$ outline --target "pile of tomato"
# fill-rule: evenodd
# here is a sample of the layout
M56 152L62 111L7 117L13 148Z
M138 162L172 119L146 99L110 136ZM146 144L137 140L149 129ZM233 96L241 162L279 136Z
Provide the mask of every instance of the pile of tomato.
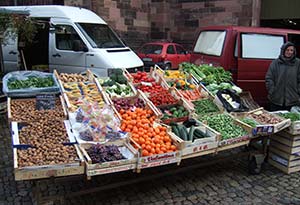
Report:
M148 82L155 82L155 79L149 76L147 72L143 72L139 71L137 73L133 73L131 74L133 78L133 83Z
M149 99L155 106L168 105L172 104L176 104L178 101L178 99L177 101L173 95L172 97L172 94L166 90L156 93L151 93Z

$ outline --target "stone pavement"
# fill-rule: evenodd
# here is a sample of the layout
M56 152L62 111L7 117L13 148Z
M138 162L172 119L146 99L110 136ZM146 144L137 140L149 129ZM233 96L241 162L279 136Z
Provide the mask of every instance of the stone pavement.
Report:
M16 182L14 180L11 141L10 135L7 126L7 121L5 117L0 117L0 198L0 204L48 204L72 204L76 205L85 204L134 204L138 205L145 204L154 204L158 205L163 204L211 204L215 205L220 204L226 204L230 205L237 204L300 204L300 172L287 175L266 164L263 169L261 174L257 175L249 175L247 171L247 161L243 158L234 158L229 161L220 162L209 166L190 169L188 167L202 162L200 158L194 159L184 160L180 166L173 165L142 170L140 174L129 172L124 172L94 177L89 182L83 177L74 177L66 178L41 180L37 182L26 181ZM91 190L94 189L93 193L80 193L79 191ZM111 188L111 185L119 182L123 182L119 186ZM161 175L160 177L144 180L154 175ZM138 182L130 185L125 183L133 180ZM173 171L183 169L183 171L177 173ZM36 198L39 194L40 199Z

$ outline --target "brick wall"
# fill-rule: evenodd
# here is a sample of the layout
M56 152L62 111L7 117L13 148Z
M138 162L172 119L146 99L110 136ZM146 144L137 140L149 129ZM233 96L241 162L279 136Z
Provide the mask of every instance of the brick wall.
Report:
M195 40L197 32L200 27L211 25L237 25L248 26L251 24L252 12L252 0L142 0L92 0L91 9L101 16L121 37L129 46L135 49L145 42L164 39L184 44L187 48L191 49L194 40Z
M76 6L81 6L92 10L104 19L130 47L135 49L146 42L163 39L180 43L191 49L193 43L196 37L197 32L200 27L211 25L235 25L248 26L251 24L252 12L252 6L253 0L18 0L18 5L47 4L62 4ZM13 5L14 0L1 0L0 5Z

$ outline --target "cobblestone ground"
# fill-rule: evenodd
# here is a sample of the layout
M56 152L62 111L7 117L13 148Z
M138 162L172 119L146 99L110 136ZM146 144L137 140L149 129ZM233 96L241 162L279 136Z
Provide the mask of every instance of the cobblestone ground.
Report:
M173 165L144 170L139 174L129 172L125 172L94 177L89 181L83 177L67 178L67 180L58 179L44 180L37 182L24 181L18 182L14 181L11 141L10 135L7 126L6 118L1 117L0 147L0 204L68 204L72 204L76 205L81 204L154 204L158 205L163 204L211 204L215 205L220 204L242 204L300 204L300 172L287 175L266 164L260 175L249 175L247 171L247 164L244 158L235 158L229 161L224 161L209 166L190 169L188 167L201 163L200 159L192 159L183 161L180 167ZM84 191L94 189L93 193L81 193L78 191ZM133 180L138 182L130 185L125 183ZM143 179L158 175L160 177L145 180ZM109 187L118 182L122 182L119 186ZM187 168L177 173L176 171L183 168ZM101 190L101 188L111 188L107 190ZM41 198L36 198L38 193Z

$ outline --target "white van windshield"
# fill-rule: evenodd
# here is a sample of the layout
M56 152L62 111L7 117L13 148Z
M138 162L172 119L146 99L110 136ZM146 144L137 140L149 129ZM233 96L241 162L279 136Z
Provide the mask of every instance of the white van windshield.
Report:
M225 31L202 31L199 36L195 46L194 48L194 52L197 53L201 53L210 55L221 56L222 51L225 39L226 33Z
M126 46L123 43L117 36L109 27L108 25L100 24L82 23L78 23L76 24L85 36L93 48L121 48Z
M278 57L280 53L280 50L281 46L284 42L284 36L278 36L263 34L243 34L241 35L242 43L242 58L246 58L265 59L274 59Z

